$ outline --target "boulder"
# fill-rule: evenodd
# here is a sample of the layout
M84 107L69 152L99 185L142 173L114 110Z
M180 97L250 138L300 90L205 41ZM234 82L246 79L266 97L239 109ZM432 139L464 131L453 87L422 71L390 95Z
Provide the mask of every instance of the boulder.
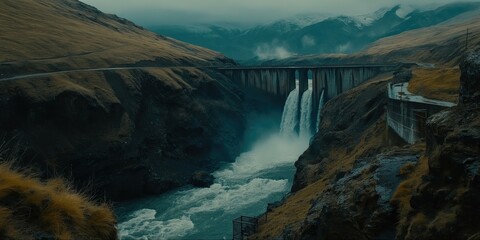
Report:
M190 183L196 187L207 187L211 186L214 182L214 178L215 179L213 175L207 172L203 171L196 171L192 176L190 182Z

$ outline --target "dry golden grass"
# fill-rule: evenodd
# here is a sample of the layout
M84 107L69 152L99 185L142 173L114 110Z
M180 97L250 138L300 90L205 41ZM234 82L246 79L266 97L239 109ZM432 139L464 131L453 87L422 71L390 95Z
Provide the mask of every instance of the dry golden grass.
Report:
M311 206L312 201L320 197L332 180L339 172L343 172L351 170L354 164L355 160L367 154L373 150L375 151L383 147L386 142L383 133L385 129L383 120L379 120L375 125L365 132L360 141L351 152L347 152L343 149L332 149L328 158L328 162L324 168L326 171L322 173L322 177L318 180L310 184L304 188L294 193L286 199L285 203L268 214L268 221L264 222L261 221L258 232L251 239L271 239L275 237L281 236L283 229L288 226L291 230L295 231L299 230L303 223Z
M399 173L400 176L404 176L409 174L413 172L415 170L416 166L414 163L408 163L406 164L400 168Z
M457 102L460 84L460 70L457 66L456 68L433 68L431 69L417 68L413 70L413 77L409 83L408 90L413 93L419 95L432 99L454 102Z
M398 207L399 221L398 226L403 227L409 223L409 214L411 210L410 201L412 195L422 181L422 176L428 175L428 158L422 156L416 166L414 171L410 174L407 177L404 181L400 183L392 197L391 202L394 205Z
M0 6L0 64L7 63L16 66L34 66L35 70L48 70L58 68L98 68L121 64L131 64L144 60L153 60L160 59L164 65L180 65L191 64L210 65L209 61L221 56L217 53L210 50L188 44L173 39L158 36L153 33L138 27L126 20L102 13L95 9L75 0L1 0Z
M83 194L76 192L67 184L61 179L53 179L43 182L27 173L12 169L10 165L4 163L0 165L0 239L27 239L32 238L36 235L41 234L59 239L116 239L116 219L110 206L103 204L97 204Z
M450 66L452 67L458 64L465 51L466 30L468 26L470 32L469 41L469 45L472 49L480 45L480 18L478 12L465 14L444 23L430 27L409 31L393 36L381 39L372 44L369 48L362 52L355 55L356 57L369 56L380 59L385 59L406 62L426 62Z
M391 204L397 207L398 211L398 217L397 230L402 231L401 229L405 229L407 235L421 231L428 222L427 217L422 213L415 214L414 216L410 216L412 208L410 204L410 200L413 194L421 183L422 181L422 177L428 174L428 159L423 156L419 161L415 168L397 188L391 199Z

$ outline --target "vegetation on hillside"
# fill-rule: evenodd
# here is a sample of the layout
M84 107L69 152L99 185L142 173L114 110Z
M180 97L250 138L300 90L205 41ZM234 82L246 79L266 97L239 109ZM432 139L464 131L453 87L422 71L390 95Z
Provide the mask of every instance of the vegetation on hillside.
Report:
M454 102L456 103L458 99L458 95L460 84L460 72L459 68L452 68L447 67L443 68L418 68L413 70L413 78L409 82L408 90L414 94L423 96L430 99L440 100Z
M116 16L103 13L95 8L76 0L1 0L0 5L0 64L0 69L5 73L43 72L69 69L96 68L124 65L132 65L143 61L143 65L154 62L163 66L194 65L204 65L219 64L216 60L229 61L219 54L213 51L154 34L138 26L127 20Z
M39 179L30 171L13 168L11 164L3 162L0 165L0 239L36 239L40 238L65 239L116 239L116 219L110 205L105 203L97 203L85 194L75 191L64 179L55 178L44 181Z

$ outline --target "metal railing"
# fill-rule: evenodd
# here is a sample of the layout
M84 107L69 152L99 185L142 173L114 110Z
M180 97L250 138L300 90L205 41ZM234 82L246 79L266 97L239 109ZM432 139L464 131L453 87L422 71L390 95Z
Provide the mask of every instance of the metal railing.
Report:
M238 218L233 220L233 240L243 240L255 233L258 229L258 218L254 217L253 217L242 216Z

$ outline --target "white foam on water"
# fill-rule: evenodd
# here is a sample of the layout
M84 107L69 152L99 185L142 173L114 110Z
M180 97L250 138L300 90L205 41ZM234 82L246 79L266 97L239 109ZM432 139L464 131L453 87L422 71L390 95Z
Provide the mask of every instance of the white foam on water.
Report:
M209 236L211 230L215 229L217 225L224 226L231 223L232 219L249 210L254 205L256 209L260 203L265 205L269 198L275 195L288 192L289 182L286 176L266 177L289 165L293 168L293 164L308 146L310 140L305 136L299 136L296 132L300 124L299 108L299 92L298 87L289 94L284 110L280 133L272 135L257 142L251 150L238 156L235 162L212 174L216 177L216 183L207 188L199 188L177 191L164 200L159 200L158 204L161 214L157 217L157 211L149 208L156 208L156 205L148 206L140 205L143 209L136 211L129 216L128 220L118 225L121 239L171 239L188 237L196 234L200 236ZM304 110L309 112L302 117L305 128L311 128L311 99L312 90L308 89L304 94ZM218 237L221 233L217 232L214 236ZM165 204L169 207L164 209Z
M128 221L123 222L118 225L118 229L120 234L120 239L136 239L140 240L157 239L168 239L177 238L185 236L194 229L194 224L189 217L184 215L179 218L172 219L165 221L160 221L156 219L157 210L149 209L141 209L133 213Z
M189 209L185 213L190 215L193 214L218 211L223 212L234 212L239 210L246 206L253 204L267 198L272 194L287 191L288 189L288 180L278 180L255 178L245 184L240 184L231 186L223 185L219 183L214 184L208 188L200 189L195 189L187 191L182 197L178 199L175 203L178 207L184 206Z
M308 139L303 139L296 136L292 136L288 137L284 135L275 134L255 144L253 149L251 151L243 153L237 158L235 162L223 170L217 171L214 175L216 178L225 180L232 179L241 179L256 176L264 171L289 164L293 164L308 146Z

